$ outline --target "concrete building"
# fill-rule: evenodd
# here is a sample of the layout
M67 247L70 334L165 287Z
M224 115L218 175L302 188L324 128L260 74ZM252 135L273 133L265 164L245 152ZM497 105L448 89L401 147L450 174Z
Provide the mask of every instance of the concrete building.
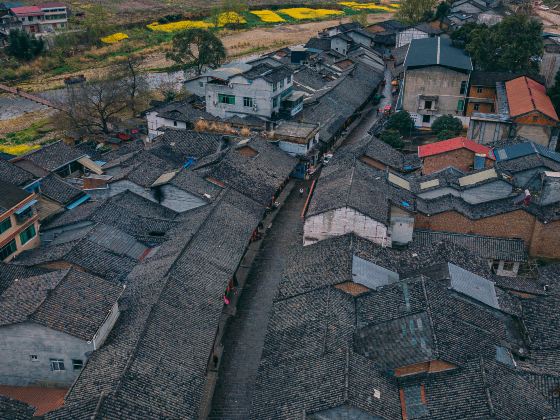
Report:
M283 121L273 130L273 138L279 142L279 147L290 155L302 157L313 155L317 155L318 151L315 146L319 144L319 125L317 124L303 122Z
M9 261L19 254L24 251L38 246L39 242L38 231L39 233L39 217L35 208L37 201L35 193L25 191L4 181L0 181L0 261Z
M423 39L433 37L440 36L443 32L440 28L435 27L428 23L420 23L420 24L413 26L405 28L397 34L396 39L396 47L398 48L410 44L412 40L419 39Z
M185 86L188 91L197 95L205 97L206 107L206 112L212 115L223 119L235 116L254 116L264 119L270 119L282 113L292 118L303 109L303 95L293 91L293 73L291 69L280 62L270 57L264 57L247 63L231 63L185 82Z
M555 84L555 78L557 73L560 69L560 36L549 34L543 34L544 49L542 58L540 64L540 69L539 73L544 77L546 87L549 88Z
M75 270L61 270L37 276L15 280L0 297L0 351L2 355L0 362L0 383L5 385L24 386L32 385L53 386L70 386L74 381L93 352L101 347L119 316L118 300L125 286L115 284L95 276Z
M15 7L10 9L10 13L20 21L23 29L29 33L37 33L37 34L54 32L66 29L68 20L67 6L63 3L54 2L56 3L46 3L36 6L29 6Z
M408 111L411 115L417 127L429 127L438 116L446 115L463 116L466 102L470 74L473 68L471 60L463 50L453 47L450 39L440 37L412 40L404 62L404 78L396 108Z

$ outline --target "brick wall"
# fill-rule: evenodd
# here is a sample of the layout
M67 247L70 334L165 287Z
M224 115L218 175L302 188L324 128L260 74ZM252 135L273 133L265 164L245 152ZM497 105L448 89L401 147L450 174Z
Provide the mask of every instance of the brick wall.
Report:
M477 220L471 220L455 211L449 211L430 216L417 214L415 218L415 229L428 229L436 231L442 231L510 238L519 238L524 240L531 256L550 258L560 258L560 221L544 224L535 220L534 216L522 210L518 210Z
M472 169L474 162L474 153L467 149L463 148L448 152L426 157L423 160L423 166L422 173L425 175L438 171L447 167L452 166L463 171L467 172Z

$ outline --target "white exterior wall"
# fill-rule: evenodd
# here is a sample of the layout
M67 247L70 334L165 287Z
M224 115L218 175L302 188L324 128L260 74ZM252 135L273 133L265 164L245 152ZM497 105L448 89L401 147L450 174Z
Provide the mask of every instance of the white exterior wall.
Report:
M340 53L341 54L345 55L347 54L348 46L348 42L340 38L332 38L331 41L331 49L336 51Z
M373 41L372 39L357 32L348 32L347 35L355 42L361 45L368 47L372 47L373 45Z
M146 114L147 123L148 129L148 141L152 140L163 133L162 131L158 131L158 128L163 127L172 127L186 130L187 126L185 122L171 120L164 118L159 117L157 111L153 111Z
M280 108L281 94L292 86L292 82L288 83L284 79L284 87L280 88L280 83L275 92L272 85L263 79L258 79L251 82L240 76L236 76L229 80L229 85L224 85L212 83L206 83L206 111L215 116L222 118L227 118L236 115L252 115L270 118L273 112L278 112ZM220 103L218 99L218 94L231 95L235 96L235 104L228 104ZM245 107L243 97L249 97L253 99L253 107ZM278 97L276 106L273 107L273 97Z
M391 246L391 240L388 236L387 226L372 219L353 209L348 207L344 207L309 217L305 220L304 229L304 246L312 244L328 238L340 236L350 233L354 233L359 236L381 245L387 246Z
M305 156L307 152L309 146L305 144L302 144L284 141L279 141L279 148L284 151L293 156Z
M397 34L396 43L397 48L405 45L410 44L413 39L419 39L428 38L429 36L428 34L419 30L415 28L409 28Z
M184 86L187 91L198 96L204 97L205 95L206 83L209 77L204 76L200 76L195 78L188 80L184 82Z
M118 303L116 301L102 326L99 329L93 338L92 342L95 350L101 347L105 341L109 333L112 329L116 322L120 314Z

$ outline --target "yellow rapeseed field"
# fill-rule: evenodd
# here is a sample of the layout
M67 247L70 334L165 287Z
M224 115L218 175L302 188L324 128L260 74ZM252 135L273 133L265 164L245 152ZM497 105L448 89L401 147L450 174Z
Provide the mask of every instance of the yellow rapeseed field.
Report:
M380 10L389 12L393 12L394 8L388 6L382 5L380 5L376 3L360 3L352 1L348 1L346 2L340 2L339 4L352 9L357 10Z
M285 9L280 9L279 12L287 15L294 19L298 20L313 19L319 19L330 16L335 15L341 15L345 13L339 10L325 9L298 8L287 8Z
M247 22L245 18L237 13L238 12L224 12L219 15L218 20L218 26L222 27L228 24L244 24Z
M0 145L0 152L6 153L14 155L21 155L37 149L41 147L38 145L20 144L18 145Z
M268 10L264 9L266 10L256 10L249 12L259 17L262 22L271 23L276 23L285 22L285 19L284 19L272 10Z
M125 39L129 38L127 34L119 32L105 37L101 38L101 41L104 43L110 44L119 42Z
M186 20L182 21L172 22L164 24L160 24L156 22L147 25L148 28L154 31L160 31L169 33L179 31L198 28L207 29L213 26L212 24L207 22L201 21L192 21Z

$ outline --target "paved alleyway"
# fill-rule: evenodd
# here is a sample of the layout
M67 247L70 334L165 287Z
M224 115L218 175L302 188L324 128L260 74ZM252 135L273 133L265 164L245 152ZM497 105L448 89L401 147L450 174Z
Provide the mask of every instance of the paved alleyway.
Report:
M383 97L379 104L368 109L360 122L347 136L343 143L344 144L352 144L360 140L367 135L368 130L375 124L380 117L377 113L377 109L382 109L387 105L392 104L391 86L392 76L390 69L387 66L384 73L385 85L382 93Z
M298 191L303 182L298 182L276 217L271 228L264 240L259 254L256 258L239 301L237 315L233 318L224 338L224 353L212 404L211 419L248 419L252 396L268 322L272 305L286 260L287 251L296 243L300 242L303 226L300 216L306 197L300 197ZM306 182L306 193L310 184Z

